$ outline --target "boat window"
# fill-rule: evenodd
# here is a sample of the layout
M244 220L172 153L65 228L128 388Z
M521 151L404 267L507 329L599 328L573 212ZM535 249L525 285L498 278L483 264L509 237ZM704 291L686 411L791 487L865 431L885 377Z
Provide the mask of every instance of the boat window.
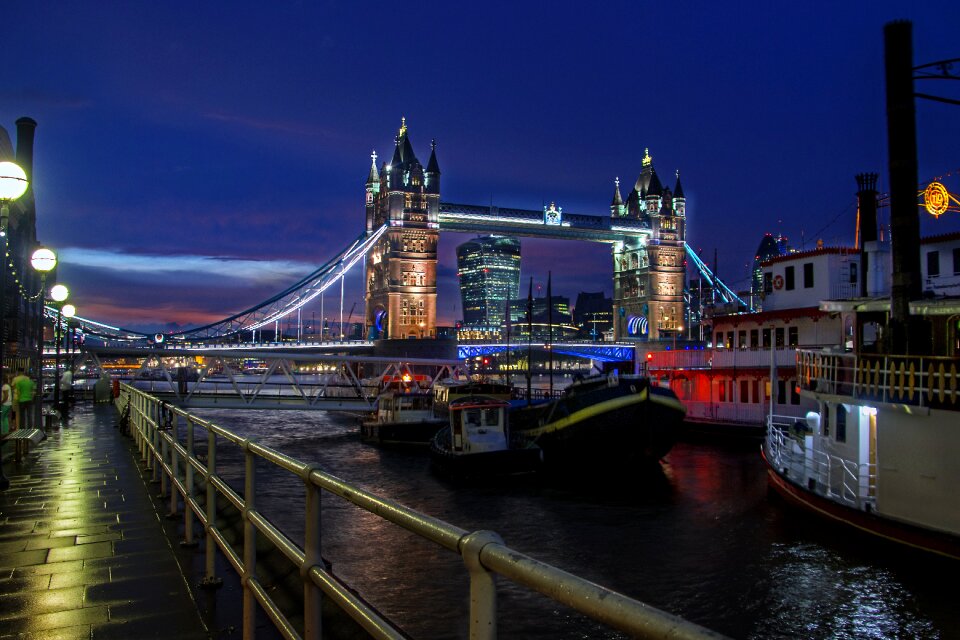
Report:
M484 419L483 424L487 426L497 426L499 423L499 411L496 409L490 408L483 411L484 415Z
M838 405L835 415L836 428L835 435L837 442L846 442L846 425L847 411L843 405Z
M830 409L828 404L823 404L823 412L822 419L821 423L823 427L823 436L829 436L830 432Z
M464 424L469 427L479 427L481 424L481 411L478 409L471 409L464 412Z

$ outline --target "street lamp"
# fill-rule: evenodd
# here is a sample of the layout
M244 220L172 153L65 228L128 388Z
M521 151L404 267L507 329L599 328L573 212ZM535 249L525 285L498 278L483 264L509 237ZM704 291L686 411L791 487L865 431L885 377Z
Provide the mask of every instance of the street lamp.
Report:
M0 163L0 234L4 239L2 252L0 256L3 262L0 266L0 381L3 377L4 361L6 338L6 304L5 285L7 266L6 257L6 250L8 245L7 230L9 215L9 203L23 195L29 186L25 171L13 162L5 161ZM0 444L0 491L9 488L9 482L2 472L2 444Z
M55 343L55 362L54 385L54 405L59 411L60 407L60 355L61 327L64 307L63 302L69 297L69 290L65 285L57 284L52 287L50 291L50 296L57 304L57 310L58 310L54 333Z
M47 274L55 268L57 263L57 255L51 250L42 246L35 250L31 257L31 264L34 270L40 274L41 281L40 286L40 292L37 297L39 306L37 316L37 385L39 400L37 404L36 425L42 425L43 395L43 336L45 293L45 283Z
M65 344L67 361L65 364L65 369L70 372L69 381L70 387L63 390L63 405L61 412L66 420L67 410L72 397L73 373L73 361L71 357L70 346L70 338L71 332L70 325L70 321L76 314L76 307L72 304L65 304L62 308L62 314L66 321L66 326L67 332L66 339L61 341Z

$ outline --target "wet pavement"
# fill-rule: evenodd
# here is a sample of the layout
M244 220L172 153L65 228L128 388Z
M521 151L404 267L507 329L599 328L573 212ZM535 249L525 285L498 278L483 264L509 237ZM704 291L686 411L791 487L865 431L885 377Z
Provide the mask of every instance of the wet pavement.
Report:
M158 512L157 488L144 473L131 439L119 435L113 405L77 407L67 426L54 429L18 463L13 460L12 442L4 446L4 471L11 485L0 493L0 638L86 638L203 638L222 637L201 617L197 594L183 574L184 552L171 543L170 526Z

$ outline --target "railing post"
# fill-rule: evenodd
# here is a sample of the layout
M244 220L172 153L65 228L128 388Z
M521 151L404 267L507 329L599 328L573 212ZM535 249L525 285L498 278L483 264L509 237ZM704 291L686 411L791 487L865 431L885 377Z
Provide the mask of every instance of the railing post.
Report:
M502 538L494 532L483 530L466 535L460 542L460 550L470 576L470 627L469 636L470 640L495 640L497 636L497 596L494 575L482 565L480 558L483 548L489 544L503 544Z
M156 464L156 468L160 475L160 494L163 498L167 496L168 486L168 479L163 467L163 463L167 461L167 441L157 427L156 432L159 447L160 457Z
M178 441L178 428L179 416L173 413L172 427L168 433L168 437L164 439L169 449L170 455L170 470L169 479L170 503L168 517L172 518L178 513L178 492L175 481L178 476L179 460L180 457L177 451L176 445Z
M185 488L184 497L184 539L180 544L184 546L192 546L196 544L194 540L193 524L194 514L193 515L192 501L194 494L194 469L193 462L195 458L194 453L194 424L192 418L186 417L186 440L185 477L184 484Z
M206 491L205 565L205 574L200 586L207 588L215 588L222 585L222 580L216 577L215 561L216 555L216 543L213 533L216 529L217 505L217 491L214 485L213 480L216 475L216 433L207 425L207 456Z
M152 420L149 426L152 448L148 453L149 464L152 471L152 481L155 483L160 481L158 469L158 455L160 455L159 428L158 430L159 420L159 407L157 402L151 403L151 416Z
M311 569L315 566L322 566L321 545L321 489L311 482L312 468L306 472L304 479L306 491L305 517L304 562L301 568L301 576L304 582L304 640L321 640L322 634L322 590L314 584L310 576Z
M242 581L243 585L243 640L255 640L255 623L257 604L250 582L256 578L256 528L250 518L250 512L255 510L255 455L249 450L250 440L245 440L243 447L245 458L245 467L243 525L244 534L243 541L243 550L244 572Z

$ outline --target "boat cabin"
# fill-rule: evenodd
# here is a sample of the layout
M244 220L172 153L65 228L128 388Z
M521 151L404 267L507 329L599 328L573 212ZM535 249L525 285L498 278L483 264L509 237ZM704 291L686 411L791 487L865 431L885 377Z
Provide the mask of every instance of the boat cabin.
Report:
M481 396L469 396L452 401L449 405L451 449L453 453L480 453L506 450L509 442L508 421L509 403L500 399Z
M376 414L376 422L381 424L415 422L427 421L433 418L433 396L429 393L422 393L389 391L379 396Z

